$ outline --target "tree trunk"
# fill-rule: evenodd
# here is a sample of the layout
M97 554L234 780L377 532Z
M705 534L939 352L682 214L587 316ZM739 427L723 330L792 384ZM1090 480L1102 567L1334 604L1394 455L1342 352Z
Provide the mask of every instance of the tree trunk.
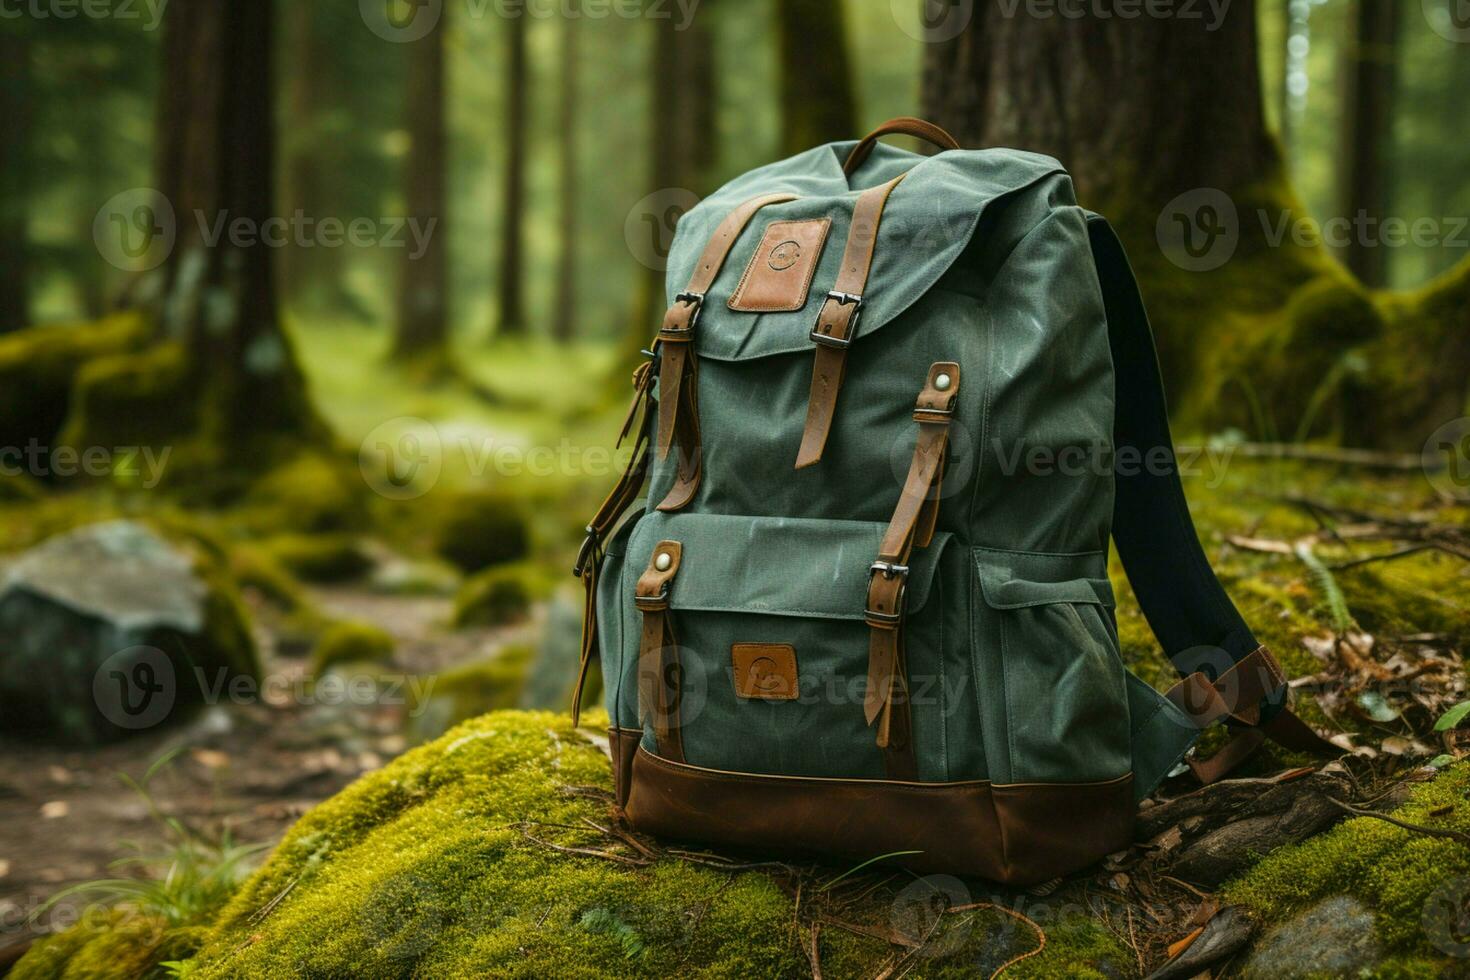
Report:
M422 256L405 249L401 273L394 355L401 359L443 353L447 340L448 271L443 222L446 209L445 24L442 19L428 35L410 44L406 108L411 147L406 159L404 181L408 217L422 228L430 230Z
M506 18L507 67L506 160L503 190L499 287L499 332L503 337L525 334L523 299L523 239L528 89L526 39L528 15L522 11L517 15Z
M857 121L848 57L844 9L841 0L776 0L780 81L781 153L788 156L827 142L856 138ZM823 53L820 58L812 56L817 44Z
M1346 90L1339 195L1341 214L1355 221L1361 215L1374 224L1363 227L1374 228L1389 216L1390 160L1392 153L1392 116L1396 89L1400 8L1398 0L1357 0L1352 35L1346 47ZM1349 269L1368 286L1382 287L1387 279L1388 251L1375 233L1354 232L1341 256Z
M684 30L676 30L672 18L650 18L654 36L650 57L649 188L655 211L645 216L649 220L650 250L640 258L646 268L636 292L628 344L630 353L646 346L657 328L665 309L665 273L664 264L681 211L677 203L683 198L692 201L709 189L710 176L718 157L714 45L708 4L701 4Z
M21 328L29 323L27 250L29 198L27 189L30 173L30 62L29 39L21 25L10 24L0 36L0 118L6 119L5 134L0 139L0 271L0 335Z
M969 147L1015 147L1056 156L1072 171L1081 201L1089 207L1156 215L1164 203L1184 192L1206 186L1232 192L1278 177L1280 159L1264 123L1257 55L1255 4L1250 0L1231 5L1212 31L1213 15L1201 4L1201 18L1053 16L1006 15L1007 4L977 4L969 27L953 38L928 44L923 86L923 111Z
M341 196L332 192L333 183L350 163L323 122L333 109L333 40L318 8L308 3L293 3L285 6L285 26L289 33L290 69L286 74L285 139L282 151L285 157L284 214L319 222L330 216L341 216ZM284 255L281 270L286 302L339 312L353 305L344 287L346 248L294 244Z
M577 260L577 189L578 167L577 144L577 110L579 77L578 30L578 16L567 16L562 23L561 82L558 128L558 138L561 154L559 181L559 255L557 281L554 289L553 336L560 341L570 340L575 333L576 315Z
M928 44L922 94L925 113L971 147L1009 146L1054 155L1071 170L1080 204L1108 215L1125 240L1150 309L1162 365L1180 430L1196 433L1236 427L1258 438L1333 438L1352 443L1414 449L1423 444L1425 420L1464 414L1470 345L1470 262L1411 298L1371 296L1331 258L1311 234L1263 120L1254 0L1239 0L1218 16L1202 5L1194 17L1105 17L1097 13L1007 16L1005 4L976 5L973 18L957 36ZM1201 250L1207 262L1193 263L1191 249Z
M290 344L279 324L272 249L266 242L267 221L272 217L274 154L272 61L274 5L256 0L192 0L167 10L159 128L159 188L172 206L177 226L177 240L166 264L165 328L185 346L191 371L199 382L201 434L219 441L259 435L318 433L320 429Z

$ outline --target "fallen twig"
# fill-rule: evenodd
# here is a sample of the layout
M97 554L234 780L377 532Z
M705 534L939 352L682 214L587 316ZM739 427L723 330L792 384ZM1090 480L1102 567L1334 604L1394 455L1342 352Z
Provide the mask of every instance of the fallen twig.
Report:
M1470 834L1446 828L1433 828L1407 822L1382 813L1357 807L1327 795L1327 800L1351 815L1378 819L1407 830L1429 836L1455 840L1470 846Z

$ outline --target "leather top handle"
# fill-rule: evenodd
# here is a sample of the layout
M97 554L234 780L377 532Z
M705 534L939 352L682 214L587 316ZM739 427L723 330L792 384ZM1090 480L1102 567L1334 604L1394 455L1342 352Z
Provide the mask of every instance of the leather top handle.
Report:
M894 118L882 123L853 148L844 164L844 173L849 176L863 164L871 153L878 139L886 135L902 134L922 139L939 147L943 150L958 150L960 146L953 136L937 125L915 117L904 116Z

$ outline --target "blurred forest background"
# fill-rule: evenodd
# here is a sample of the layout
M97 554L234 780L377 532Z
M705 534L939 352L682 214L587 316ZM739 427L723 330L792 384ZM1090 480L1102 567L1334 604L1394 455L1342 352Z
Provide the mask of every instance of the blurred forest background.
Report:
M1180 440L1238 453L1228 477L1188 488L1211 546L1293 671L1350 678L1312 717L1368 745L1404 739L1392 756L1459 757L1455 734L1428 734L1465 691L1459 652L1470 627L1465 504L1470 460L1470 29L1462 0L1253 0L1191 5L1200 19L1063 16L1055 4L840 0L271 2L267 0L0 0L0 729L0 961L60 921L52 893L99 876L121 840L166 811L164 868L205 846L186 827L227 824L239 840L270 843L310 806L411 747L491 708L565 708L576 659L581 591L568 574L586 520L627 461L613 446L631 371L663 312L662 263L679 214L734 175L827 141L855 139L889 116L922 115L950 128L966 147L1011 146L1054 154L1073 172L1082 204L1111 216L1127 242L1153 316ZM1376 639L1379 662L1403 646L1433 660L1443 682L1396 701L1361 703ZM187 662L244 685L222 699L175 677L160 715L132 697ZM1120 611L1126 657L1161 687L1171 679L1134 611ZM211 838L211 862L229 882L177 914L181 922L219 907L248 861ZM119 802L113 772L140 777L137 804ZM115 663L121 693L93 686ZM1370 567L1361 546L1396 558Z

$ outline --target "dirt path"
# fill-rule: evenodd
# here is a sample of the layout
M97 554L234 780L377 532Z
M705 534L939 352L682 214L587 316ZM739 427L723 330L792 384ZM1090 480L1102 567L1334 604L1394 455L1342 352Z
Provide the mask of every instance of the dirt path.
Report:
M406 749L407 681L398 693L357 705L350 699L305 694L306 662L277 655L274 634L262 625L258 637L267 678L258 701L209 706L187 724L91 750L0 740L0 963L7 948L75 921L88 902L81 896L57 904L33 923L29 918L56 892L74 883L118 875L107 866L128 853L122 841L138 841L148 854L162 849L163 834L146 801L125 786L118 774L140 778L155 761L173 754L174 760L154 777L148 788L161 811L214 834L228 825L236 841L274 843L303 812ZM393 634L399 645L389 670L407 676L431 674L459 662L489 657L528 628L456 631L446 627L452 603L441 597L387 595L360 589L329 589L313 596L328 615L374 622Z

